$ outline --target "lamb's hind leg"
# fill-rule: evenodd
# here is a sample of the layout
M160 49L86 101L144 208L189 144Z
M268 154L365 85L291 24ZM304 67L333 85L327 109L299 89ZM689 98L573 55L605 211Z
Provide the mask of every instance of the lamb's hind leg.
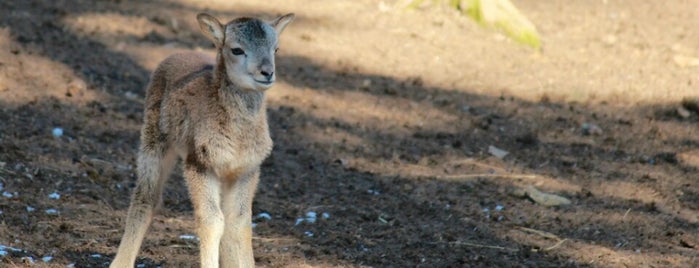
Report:
M146 232L152 219L155 208L160 204L163 186L173 167L176 160L176 154L169 152L164 154L154 150L146 150L142 149L139 153L137 162L138 168L137 172L138 178L133 193L125 224L125 231L120 243L116 256L110 267L114 268L133 267L137 255Z
M252 212L251 208L253 199L257 186L259 178L259 169L257 168L252 171L242 174L236 178L225 178L224 182L222 206L225 219L225 228L223 237L221 241L221 267L226 268L243 268L254 267L255 264L253 255L252 240L252 223L251 216Z

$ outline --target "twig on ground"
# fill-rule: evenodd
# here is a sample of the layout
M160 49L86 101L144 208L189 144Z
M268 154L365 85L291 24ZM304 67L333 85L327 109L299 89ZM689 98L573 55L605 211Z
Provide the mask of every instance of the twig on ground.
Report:
M510 248L505 247L488 245L479 244L467 242L459 241L455 241L453 242L449 242L449 244L456 245L471 246L469 247L485 248L494 249L510 251L515 252L520 250L516 249Z
M470 179L477 178L507 178L530 179L535 179L539 176L535 175L519 174L500 174L482 173L477 174L473 174L453 175L439 175L434 177L439 179L450 180Z
M622 218L622 221L626 219L627 216L631 210L631 208L629 208L624 214Z
M518 227L518 229L519 229L526 232L538 235L547 239L557 240L557 242L553 245L549 247L543 249L541 250L545 252L553 250L561 246L564 242L568 240L569 239L562 239L556 235L551 233L534 229L523 227Z
M529 228L523 227L519 227L517 228L523 231L539 235L545 238L556 240L561 240L559 237L554 234L547 232Z
M552 246L547 248L543 249L543 251L550 251L561 246L564 242L568 240L569 239L563 239L561 240Z

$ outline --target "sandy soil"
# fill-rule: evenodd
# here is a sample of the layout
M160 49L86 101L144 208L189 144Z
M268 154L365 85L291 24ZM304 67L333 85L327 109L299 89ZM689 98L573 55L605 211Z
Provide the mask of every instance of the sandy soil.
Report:
M228 20L241 15L271 17L292 11L298 16L283 35L278 60L279 82L268 94L270 126L275 145L273 154L263 165L262 179L253 209L255 214L268 213L272 219L255 218L254 243L257 265L267 267L699 267L699 109L691 102L682 105L682 99L699 98L699 28L695 27L699 4L694 0L662 1L602 0L566 1L515 0L516 5L538 26L544 43L542 51L532 51L480 26L451 10L435 7L406 12L393 1L322 1L318 0L230 1L147 1L30 0L0 2L0 243L0 266L74 267L106 267L116 252L134 176L134 159L143 112L144 87L158 62L176 51L196 50L211 53L211 46L195 26L195 14L206 11ZM176 174L169 182L163 208L155 219L137 261L144 267L195 267L198 252L196 240L180 238L193 232L192 211L181 176ZM521 194L529 186L571 200L570 206L546 207ZM294 223L311 211L320 215L315 223ZM501 159L488 152L491 146L509 152ZM63 136L53 137L53 128L62 128Z

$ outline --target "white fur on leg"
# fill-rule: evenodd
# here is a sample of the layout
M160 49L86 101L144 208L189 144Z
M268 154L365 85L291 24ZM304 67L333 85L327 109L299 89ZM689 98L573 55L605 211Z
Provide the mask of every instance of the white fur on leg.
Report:
M254 267L255 263L253 258L251 216L252 212L251 208L253 199L259 178L259 171L255 170L234 180L229 180L224 184L222 206L225 219L225 228L221 244L221 267L226 268L243 268Z
M201 268L212 268L219 267L219 253L220 241L224 231L224 218L220 207L221 193L221 183L219 179L209 174L200 173L190 168L186 168L185 172L185 176L194 208L195 218L197 226L197 233L200 239L200 250Z

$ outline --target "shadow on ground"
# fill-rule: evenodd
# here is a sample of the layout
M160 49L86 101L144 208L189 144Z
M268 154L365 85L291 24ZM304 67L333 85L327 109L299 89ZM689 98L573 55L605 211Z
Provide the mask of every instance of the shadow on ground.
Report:
M506 96L495 97L468 93L468 89L452 89L429 86L418 77L396 78L332 68L300 56L281 55L279 61L280 84L270 98L269 118L275 144L272 156L263 164L263 174L253 211L271 213L273 220L256 219L256 261L261 265L276 267L305 264L316 265L399 267L598 267L584 262L596 253L591 248L633 263L664 266L695 264L697 235L696 166L682 158L699 149L695 135L698 114L679 120L669 105L645 105L631 108L545 101L532 102ZM87 1L30 1L0 3L0 26L8 28L25 52L38 54L71 67L93 90L107 92L107 96L80 106L67 98L46 97L25 103L0 102L0 186L12 196L0 199L0 243L25 250L2 258L3 263L16 264L28 261L22 257L54 256L54 263L94 267L105 266L116 250L129 195L142 112L142 102L123 94L136 91L141 98L149 75L147 70L126 54L114 51L98 41L71 32L60 23L62 17L83 13L118 12L155 19L148 7L160 4L173 12L187 7L169 2ZM179 240L179 234L191 233L191 205L179 174L170 179L161 216L157 217L140 254L146 267L187 265L196 262L197 245ZM528 184L569 197L574 205L560 208L545 208L512 193ZM312 224L295 222L309 211L330 215ZM489 145L505 149L510 153L502 160L488 154ZM581 126L585 123L600 125L604 132L587 136ZM180 42L179 46L191 48L204 46L194 33L192 38ZM160 37L141 41L163 46L176 40ZM64 129L64 136L53 137L50 130L58 125ZM57 201L45 197L54 191L63 194ZM41 212L52 208L60 210L58 216Z

